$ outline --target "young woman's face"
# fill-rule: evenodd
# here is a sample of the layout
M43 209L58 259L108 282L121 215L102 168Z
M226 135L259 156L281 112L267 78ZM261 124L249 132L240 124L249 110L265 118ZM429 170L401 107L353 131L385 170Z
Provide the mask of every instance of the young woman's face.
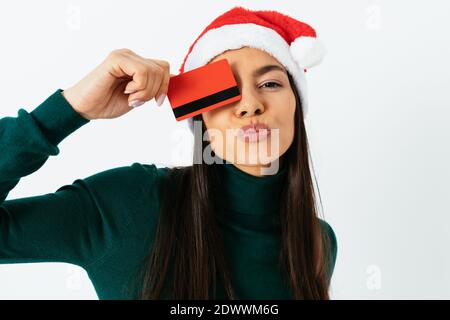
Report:
M267 53L259 49L244 47L239 49L226 51L208 62L210 63L222 59L227 59L231 67L241 94L240 100L219 108L202 113L203 120L207 129L212 149L219 157L232 163L243 170L256 172L257 167L268 166L273 161L279 158L287 151L293 140L294 134L294 116L296 105L296 100L285 69L277 60ZM262 134L253 135L248 130L246 135L242 136L243 130L238 130L244 125L260 123L267 125L271 129L266 137ZM267 66L276 66L272 68L263 68Z

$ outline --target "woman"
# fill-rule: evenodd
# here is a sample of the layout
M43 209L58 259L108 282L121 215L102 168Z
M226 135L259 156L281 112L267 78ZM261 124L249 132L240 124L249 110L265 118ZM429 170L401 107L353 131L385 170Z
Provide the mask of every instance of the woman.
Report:
M115 50L95 69L75 85L65 90L59 89L31 112L20 109L16 118L6 117L0 120L0 263L67 262L83 267L87 272L100 299L329 299L328 291L337 253L336 239L332 227L317 217L316 203L310 170L306 131L303 120L306 109L306 89L303 77L304 69L320 62L305 55L302 47L295 47L305 39L316 40L314 30L306 24L273 11L252 11L237 6L215 19L195 41L180 68L180 73L222 59L228 59L242 96L240 100L195 116L189 123L192 129L199 123L200 135L195 135L194 149L211 150L212 163L203 156L188 167L158 168L154 165L137 163L104 171L61 187L54 193L5 201L9 191L25 176L39 169L50 156L59 154L58 144L71 133L93 120L116 118L154 98L161 105L167 92L170 76L168 61L144 58L127 49ZM240 144L225 135L230 129L239 136ZM275 151L262 158L261 149ZM294 59L285 53L288 43ZM260 124L247 132L240 128ZM309 64L295 64L309 59Z

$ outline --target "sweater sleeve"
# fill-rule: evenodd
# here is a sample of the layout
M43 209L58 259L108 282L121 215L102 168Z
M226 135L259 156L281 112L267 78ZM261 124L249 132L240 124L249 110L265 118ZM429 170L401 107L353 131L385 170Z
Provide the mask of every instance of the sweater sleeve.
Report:
M320 219L319 221L322 229L322 234L323 234L326 245L324 248L328 258L327 269L327 274L330 281L333 274L336 263L338 246L337 245L337 241L335 233L332 227L324 220Z
M42 262L65 262L85 266L95 260L101 250L100 246L107 247L100 241L94 241L105 235L98 232L102 222L102 213L93 196L86 181L78 178L71 184L60 187L56 192L24 198L5 201L8 194L18 183L21 178L32 173L42 167L50 155L59 155L58 143L76 130L90 121L77 113L62 95L59 89L31 112L19 108L17 117L5 117L0 119L0 264ZM108 239L103 239L106 244Z
M336 235L333 229L330 225L328 225L329 229L329 235L331 246L331 260L329 268L329 275L330 279L332 275L333 274L336 263L337 258L337 254L338 248Z

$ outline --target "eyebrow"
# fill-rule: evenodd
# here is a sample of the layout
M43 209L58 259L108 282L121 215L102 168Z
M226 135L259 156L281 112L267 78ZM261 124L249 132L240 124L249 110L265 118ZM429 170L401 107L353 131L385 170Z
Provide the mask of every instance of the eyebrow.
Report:
M253 77L259 77L271 71L276 70L280 71L286 74L286 73L285 69L277 65L267 65L257 69L253 72Z

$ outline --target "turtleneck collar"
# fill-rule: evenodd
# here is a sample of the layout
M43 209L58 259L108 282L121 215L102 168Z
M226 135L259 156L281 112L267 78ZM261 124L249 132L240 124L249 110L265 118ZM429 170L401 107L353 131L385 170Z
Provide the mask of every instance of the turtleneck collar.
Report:
M237 168L234 164L223 161L223 164L215 164L219 174L220 182L219 191L216 199L219 206L229 212L240 214L256 215L275 214L279 213L280 203L280 196L287 170L285 165L280 167L277 173L272 175L256 176L247 173Z

